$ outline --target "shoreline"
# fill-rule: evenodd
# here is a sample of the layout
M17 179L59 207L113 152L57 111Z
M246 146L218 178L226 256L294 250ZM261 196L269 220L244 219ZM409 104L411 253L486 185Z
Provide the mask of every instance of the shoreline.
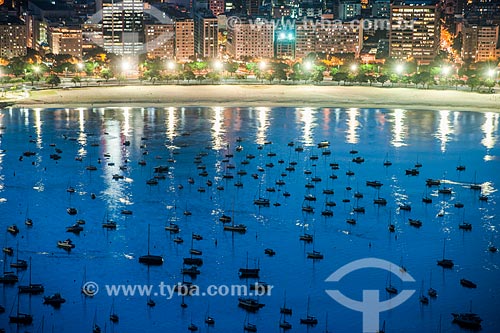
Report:
M143 85L92 87L77 87L66 89L53 89L33 91L29 97L13 101L13 107L42 108L75 107L186 107L192 106L221 107L290 107L371 108L421 110L434 110L500 112L500 97L495 94L483 94L458 90L439 90L391 87L298 85Z

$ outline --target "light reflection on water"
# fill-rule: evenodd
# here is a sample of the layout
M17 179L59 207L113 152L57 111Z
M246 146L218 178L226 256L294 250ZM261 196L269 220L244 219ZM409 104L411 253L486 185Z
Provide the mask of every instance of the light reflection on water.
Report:
M401 306L380 316L387 322L387 331L436 331L441 315L443 331L457 330L450 322L450 311L468 311L469 300L484 320L485 331L500 330L495 310L500 306L497 282L500 255L488 253L487 247L492 242L499 246L497 201L498 197L498 113L358 109L276 108L118 108L42 110L10 109L1 112L0 125L5 126L0 141L0 179L0 205L1 229L14 222L20 226L21 235L3 237L4 246L20 246L20 258L33 257L33 283L44 282L47 294L61 292L68 301L59 311L42 305L40 296L21 297L22 309L31 309L38 327L43 316L50 327L68 331L90 331L96 309L98 322L112 331L185 331L192 318L201 327L208 305L217 322L213 333L241 330L246 314L236 307L236 298L194 298L187 301L190 307L181 311L179 298L169 301L158 299L155 309L147 309L145 298L116 298L115 306L121 317L118 325L113 326L107 319L112 300L102 293L93 299L82 299L79 289L85 266L88 279L101 283L175 283L181 280L181 264L191 245L190 232L202 233L204 240L194 244L203 250L204 264L196 281L199 285L239 283L237 268L244 267L247 256L260 262L263 280L275 286L273 296L264 300L266 307L250 317L263 333L278 331L279 307L287 290L287 303L295 310L291 320L295 331L306 331L297 321L305 314L307 296L311 295L311 311L321 322L309 332L323 331L325 314L329 313L331 330L343 332L361 330L361 315L338 305L323 292L331 287L323 282L335 269L352 260L367 257L379 257L407 267L411 275L428 287L432 271L432 286L439 290L439 297L427 307L421 307L416 296ZM347 294L360 300L360 289L383 289L387 279L385 272L367 271L371 275L357 273L339 285ZM86 219L85 230L80 236L69 235L78 246L69 254L55 247L56 240L68 238L64 230L78 218ZM165 265L148 269L135 261L147 250L147 224L152 227L151 250L165 257ZM249 229L246 235L225 234L218 219L224 213L233 216L236 223L245 223ZM304 257L314 246L301 243L298 238L304 231L315 235L314 248L326 254L323 261L314 263ZM144 183L153 176L152 167L169 164L171 171L156 187ZM163 227L170 222L180 223L185 244L177 245ZM438 178L454 190L448 197L425 185L426 178ZM442 271L434 262L441 257L445 237L447 257L455 259L456 267L450 271ZM9 311L16 300L14 287L2 287L0 302ZM306 192L317 196L314 214L304 214L301 210ZM260 193L282 206L259 209L251 203ZM320 215L327 199L335 201L334 218L325 218ZM119 223L117 231L106 231L100 227L106 215ZM312 177L303 174L306 169L323 180L307 192L304 186ZM466 290L457 282L463 276L478 283L478 290ZM203 178L193 160L200 152L209 175ZM405 171L417 162L423 163L419 176L406 176ZM478 201L479 192L467 187L476 182L482 185L482 193L488 196L488 202ZM331 155L323 155L315 144L329 139ZM379 191L365 186L365 181L378 179L385 183ZM424 227L417 229L408 226L408 218L421 218ZM457 225L465 220L473 224L473 232L461 232ZM35 226L29 230L24 224L27 205ZM37 156L19 161L19 156L27 149L37 151ZM280 175L291 160L297 162L296 171ZM55 148L50 143L62 150L60 161L49 159ZM78 216L70 217L65 211L69 204L79 209ZM379 196L387 198L387 206L375 206L372 201ZM272 258L264 256L263 248L272 247L278 254ZM230 152L235 169L228 169L223 160ZM386 232L389 219L396 225L396 235ZM424 194L431 196L434 203L425 206L420 200ZM248 153L256 156L247 166L240 164ZM292 142L305 148L300 154L286 144ZM366 207L366 214L351 213L356 205ZM393 165L386 169L381 165L387 154ZM335 194L328 197L321 192L325 188L334 188ZM356 156L365 157L365 163L357 164L350 160ZM71 195L65 192L69 185L77 187L77 193ZM96 172L84 171L90 163L99 166ZM399 210L399 204L412 205L411 212ZM284 187L275 186L275 181L282 178L287 182ZM340 164L340 170L331 170L330 164L334 161ZM352 198L355 191L363 192L364 199ZM356 218L357 226L346 224L345 219ZM235 175L232 181L222 177L227 171ZM462 172L455 170L459 162L468 168ZM124 175L124 180L112 180L114 173ZM121 215L123 209L133 210L133 216ZM453 207L458 200L466 205L460 209ZM242 189L233 185L238 179L244 183ZM355 172L353 177L344 175L347 168ZM293 194L289 199L281 196L285 190ZM265 192L267 187L276 187L276 193ZM238 177L236 172L243 169L249 173ZM251 173L259 173L259 180L251 179ZM195 185L188 184L187 177L194 177ZM137 164L141 158L148 163L143 167ZM90 199L90 193L97 193L97 200ZM348 154L351 149L359 150L359 154ZM239 144L243 149L240 153L234 150ZM333 173L339 177L334 180L328 178ZM21 283L28 283L25 272ZM398 280L397 289L405 287ZM182 214L189 209L193 216ZM261 151L256 146L267 144Z

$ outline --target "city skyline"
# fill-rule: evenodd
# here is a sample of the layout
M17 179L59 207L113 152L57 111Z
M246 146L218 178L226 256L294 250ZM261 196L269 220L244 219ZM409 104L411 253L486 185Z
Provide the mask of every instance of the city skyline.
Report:
M141 0L107 1L80 1L77 6L69 7L63 2L50 2L39 0L29 0L26 7L18 2L0 7L7 15L0 23L1 36L0 55L5 58L26 55L28 47L41 53L68 54L81 59L95 48L103 48L108 52L123 56L135 56L146 54L148 58L170 59L182 62L202 58L229 58L235 60L250 58L302 59L311 53L340 57L351 57L371 63L377 63L389 58L406 61L414 59L420 64L428 64L436 58L440 50L448 52L453 60L476 62L498 59L500 52L499 34L500 6L494 2L479 0L466 4L459 2L422 0L402 1L373 0L365 2L354 0L322 1L318 4L309 1L251 2L225 2L225 11L221 11L222 1L195 1L186 7L173 3L146 2ZM15 29L17 38L4 38Z

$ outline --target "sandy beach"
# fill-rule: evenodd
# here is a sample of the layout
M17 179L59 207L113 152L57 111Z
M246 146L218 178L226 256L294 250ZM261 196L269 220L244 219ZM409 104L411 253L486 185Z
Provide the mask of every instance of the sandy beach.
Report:
M496 94L483 94L472 92L449 90L435 90L404 88L390 88L350 86L326 86L300 85L294 86L274 85L148 85L136 86L82 87L63 89L54 89L38 91L33 91L29 97L16 101L16 106L23 107L54 107L69 106L73 107L148 106L240 106L244 107L261 106L268 107L279 106L302 107L349 107L392 108L441 110L482 111L500 111L500 97Z

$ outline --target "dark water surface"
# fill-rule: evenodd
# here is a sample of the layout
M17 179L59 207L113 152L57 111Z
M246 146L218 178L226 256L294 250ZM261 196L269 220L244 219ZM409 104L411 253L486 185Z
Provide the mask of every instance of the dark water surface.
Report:
M415 289L416 293L404 304L380 315L387 332L441 332L460 332L449 313L473 310L483 318L483 332L499 332L500 282L500 254L487 251L491 244L499 245L498 187L500 182L499 113L370 109L256 108L109 108L101 109L6 109L0 112L0 226L2 247L19 248L19 259L32 259L32 283L43 283L46 296L59 292L66 300L59 310L43 304L42 295L20 295L20 310L34 315L33 325L18 328L7 319L17 311L17 286L29 284L29 270L18 271L19 284L0 286L0 303L6 310L0 317L0 326L11 332L66 332L91 332L94 321L106 332L185 332L192 320L202 332L242 332L247 312L238 307L237 296L185 297L188 308L181 308L181 298L154 297L156 307L147 307L148 296L107 296L105 284L175 284L181 280L182 259L189 256L192 231L204 237L193 245L203 251L201 273L194 281L203 290L210 285L249 284L238 276L238 269L246 266L260 265L260 280L273 285L272 295L259 298L266 306L248 318L262 332L277 332L284 295L294 314L286 319L293 325L292 332L325 332L327 313L330 332L361 332L362 314L343 307L325 294L326 289L339 289L348 296L361 301L363 289L378 289L385 300L388 273L379 269L366 269L351 273L336 284L324 280L338 268L358 258L377 257L404 266L417 282L404 283L392 275L392 283L398 290ZM148 267L138 263L138 257L147 253L148 223L151 228L151 253L164 256L163 266ZM224 230L219 218L224 212L248 227L246 234L233 234ZM419 303L422 281L426 292L430 282L440 295L426 306ZM91 299L81 294L83 280L98 282L101 291ZM154 176L153 167L167 164L171 170L154 186L145 183ZM443 187L452 187L452 195L438 194L438 187L425 187L426 178L440 179ZM298 322L305 316L310 295L310 313L320 320L317 326L308 328ZM441 258L446 238L446 256L455 262L453 269L445 270L435 264ZM314 214L302 212L305 194L315 195ZM87 221L79 236L64 231L79 219ZM56 247L56 241L71 238L76 246L70 253ZM335 202L333 218L321 216L326 200ZM271 206L259 208L252 203L259 194L270 199ZM314 261L305 257L312 249L323 252L325 259ZM207 309L217 322L210 330L203 324ZM169 222L177 223L182 231L175 236L164 229ZM329 140L331 155L323 155L316 143ZM108 320L113 301L120 321L115 325ZM117 230L105 230L101 225L107 218L117 222ZM314 243L306 244L298 238L304 231L314 235ZM458 282L464 277L478 284L476 289L465 288ZM417 177L404 174L417 163L423 164ZM364 184L368 180L379 180L384 184L379 191ZM424 225L418 229L408 224L408 218L420 219ZM16 237L5 231L13 223L21 230ZM387 198L387 206L373 205L376 196ZM472 231L458 230L463 220L472 223ZM355 206L365 206L365 214L351 213ZM49 158L57 148L62 150L58 161ZM248 153L256 156L246 165L240 164ZM396 233L388 233L389 218L396 225ZM7 269L17 255L3 257ZM298 162L293 172L284 171L291 161ZM481 183L482 191L470 190L470 183ZM24 151L34 151L36 155L19 160ZM264 254L265 247L276 250L274 258ZM411 204L411 212L397 209L400 204ZM428 194L434 202L424 205L421 197ZM79 213L71 217L65 210L74 206ZM366 159L361 165L351 161L356 155ZM199 165L205 165L208 176L200 176ZM33 227L25 226L25 217L33 219ZM334 189L334 195L323 195L323 189ZM202 153L201 164L194 164L195 156ZM346 224L347 218L356 218L357 225ZM481 193L488 196L488 202L478 201ZM185 240L181 245L173 241L178 235ZM339 170L331 170L330 163L339 163ZM358 200L353 195L357 190L365 196ZM89 164L97 166L97 171L85 170ZM134 215L121 215L123 209L131 210ZM394 164L383 167L386 156ZM124 179L114 180L112 174L124 175ZM77 191L71 195L65 190L71 186ZM234 179L223 179L226 173L234 174ZM458 165L466 166L465 171L456 171ZM306 183L313 183L316 188L306 189ZM463 209L453 206L458 202L464 203ZM283 178L285 186L274 184ZM322 182L310 181L316 175ZM236 175L242 169L247 175ZM233 186L239 180L243 187ZM346 176L349 169L356 174ZM303 152L294 151L301 145ZM272 186L276 192L266 192Z

